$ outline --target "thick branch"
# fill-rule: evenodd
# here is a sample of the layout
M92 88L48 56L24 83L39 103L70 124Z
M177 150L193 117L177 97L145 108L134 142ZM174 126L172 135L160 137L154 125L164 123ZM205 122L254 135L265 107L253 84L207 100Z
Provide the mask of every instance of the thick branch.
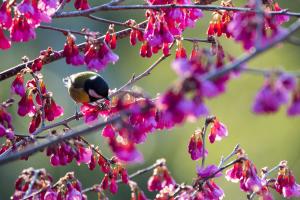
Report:
M131 10L152 9L164 9L185 8L195 8L200 9L206 11L212 11L223 10L232 11L249 12L253 12L257 13L258 11L254 9L250 8L240 7L229 7L214 5L197 5L199 4L189 5L168 4L158 5L121 5L115 6L104 4L106 5L101 5L93 7L92 8L80 11L73 11L57 13L53 16L53 18L57 18L74 17L90 15L90 14L101 11L127 10ZM296 17L300 17L300 13L292 12L290 12L286 10L283 10L279 11L273 11L267 12L268 14L275 15L287 15Z

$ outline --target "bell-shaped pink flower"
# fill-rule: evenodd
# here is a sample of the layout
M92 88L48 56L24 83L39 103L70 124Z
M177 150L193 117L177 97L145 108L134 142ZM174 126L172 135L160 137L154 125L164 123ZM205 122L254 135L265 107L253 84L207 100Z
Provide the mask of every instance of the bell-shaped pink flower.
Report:
M22 97L25 95L24 79L23 75L19 74L18 74L13 82L11 86L11 91L16 94L17 94Z
M225 138L228 134L228 131L226 126L222 123L220 122L216 119L215 119L211 127L211 130L209 136L208 135L210 143L214 143L216 141L214 140L220 141L224 136Z
M9 49L11 46L11 42L6 38L2 29L0 27L0 49L5 50L5 49Z
M12 24L11 9L11 8L8 4L9 0L8 2L7 0L3 2L0 7L0 27L2 27L4 29L9 29Z
M22 16L15 16L13 20L13 23L10 30L10 36L12 40L12 41L19 42L26 42L30 40L35 39L36 35L34 26L28 23L28 19L26 17Z

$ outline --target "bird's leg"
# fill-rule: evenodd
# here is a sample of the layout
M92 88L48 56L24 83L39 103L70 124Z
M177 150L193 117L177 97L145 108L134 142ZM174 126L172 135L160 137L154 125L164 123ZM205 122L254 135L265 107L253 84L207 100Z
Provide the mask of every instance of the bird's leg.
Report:
M78 105L75 101L75 119L78 120L79 120L79 110Z

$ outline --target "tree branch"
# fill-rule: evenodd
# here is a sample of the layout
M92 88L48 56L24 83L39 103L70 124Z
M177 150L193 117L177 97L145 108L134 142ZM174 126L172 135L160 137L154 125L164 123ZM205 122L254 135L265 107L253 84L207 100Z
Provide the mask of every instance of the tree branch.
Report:
M73 11L57 13L52 17L55 18L60 18L73 17L84 16L101 11L127 10L153 9L157 10L158 9L166 9L183 8L187 8L191 9L193 8L200 9L206 11L212 11L225 10L229 11L250 12L255 12L253 13L261 12L251 8L241 7L230 7L214 5L202 5L196 4L188 5L190 4L184 5L173 4L153 5L122 5L116 6L105 4L101 5L90 8L85 10L79 11ZM296 17L300 17L300 13L292 12L290 12L286 10L283 10L279 11L272 11L266 12L267 14L274 15L286 15Z

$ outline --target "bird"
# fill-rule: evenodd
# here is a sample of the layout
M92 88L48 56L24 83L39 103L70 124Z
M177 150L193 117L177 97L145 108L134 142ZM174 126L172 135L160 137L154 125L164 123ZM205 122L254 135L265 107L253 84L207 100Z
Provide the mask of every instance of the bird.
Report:
M107 83L104 79L103 77L96 73L91 71L83 71L85 72L81 72L73 74L67 77L63 78L63 81L65 85L68 89L69 94L74 101L75 101L76 105L79 103L85 104L87 103L91 103L101 99L105 99L110 100L108 96L109 91L109 87Z

